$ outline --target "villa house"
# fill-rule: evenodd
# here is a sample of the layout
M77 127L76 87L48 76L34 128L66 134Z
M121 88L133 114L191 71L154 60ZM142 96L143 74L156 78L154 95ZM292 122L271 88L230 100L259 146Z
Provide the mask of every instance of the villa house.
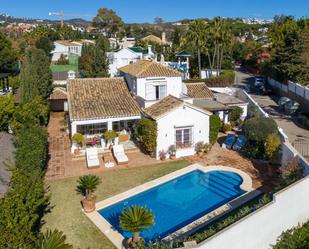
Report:
M137 120L141 118L141 111L138 105L127 89L127 86L123 78L87 78L83 79L79 79L69 80L67 85L70 128L71 136L78 132L82 134L87 138L97 138L97 145L102 149L100 137L107 130L121 131L125 129L129 131ZM73 144L72 149L72 153L76 149Z
M51 51L52 58L52 62L54 62L58 61L61 55L63 55L67 58L71 56L81 56L82 47L83 45L92 44L92 46L95 42L91 40L72 41L64 40L59 40L54 42L54 46L55 46L53 51Z
M158 160L161 151L167 152L171 145L176 146L176 157L188 156L195 154L195 144L198 142L209 143L209 117L212 113L206 110L193 105L192 99L187 96L187 88L182 82L182 73L164 66L159 63L146 60L140 60L121 68L120 71L124 78L105 78L75 79L69 80L67 85L69 114L70 122L70 133L73 135L78 132L84 135L88 139L93 139L90 144L96 146L100 149L104 149L105 143L102 142L101 136L106 130L127 131L129 134L136 121L145 116L156 121L157 125L157 146L155 155ZM72 154L76 148L73 143L72 150Z
M168 152L171 146L175 146L176 150L176 158L195 154L195 144L198 142L209 143L209 118L212 113L197 107L189 103L171 95L169 95L158 102L145 109L144 110L145 115L157 122L157 145L155 155L158 160L161 152Z
M154 35L149 35L141 39L144 41L148 42L152 42L162 45L166 45L171 46L172 44L172 43L167 41L166 38L166 33L164 32L162 32L162 34L161 38Z
M147 50L141 47L136 47L124 48L117 51L107 53L107 56L109 60L109 73L111 77L115 77L118 73L118 69L125 66L135 62L139 60L146 59L156 59L156 55L155 54L152 50L151 45L149 45Z
M190 98L186 94L186 88L182 81L182 73L162 65L159 63L147 60L140 60L119 69L121 76L124 76L128 85L130 91L134 94L137 101L141 107L148 107L169 95L179 98L185 99L186 101L190 101Z

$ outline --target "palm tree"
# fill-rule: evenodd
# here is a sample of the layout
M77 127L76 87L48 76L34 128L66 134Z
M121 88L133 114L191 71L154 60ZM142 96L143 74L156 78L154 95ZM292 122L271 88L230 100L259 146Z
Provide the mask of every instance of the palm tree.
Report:
M133 241L134 243L138 243L139 239L139 235L141 231L146 230L150 227L155 225L154 218L154 216L151 210L147 210L146 207L142 207L137 205L133 205L133 206L126 208L123 212L119 218L120 218L120 227L124 230L133 233Z
M93 192L97 189L97 187L101 182L101 178L95 175L89 175L91 174L79 177L78 182L77 190L78 192L83 194L84 195L86 200L91 200Z
M197 48L198 58L199 75L201 78L201 52L204 48L206 45L206 26L204 21L200 19L197 19L190 23L189 28L185 36L185 41L189 43L191 43Z
M39 249L73 249L73 246L64 242L66 241L66 237L63 233L62 231L58 231L57 229L53 231L49 230L44 234L41 236L37 242L37 244L36 248Z

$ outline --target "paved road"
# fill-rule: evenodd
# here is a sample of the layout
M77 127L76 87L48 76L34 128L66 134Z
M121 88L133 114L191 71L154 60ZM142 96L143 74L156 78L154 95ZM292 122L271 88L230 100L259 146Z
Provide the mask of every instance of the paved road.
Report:
M278 98L277 97L263 96L254 94L250 94L259 104L276 122L278 126L282 128L289 138L289 142L293 142L297 140L304 140L309 142L309 131L301 127L294 122L290 116L286 115L281 111L276 102ZM235 86L243 88L247 85L254 85L254 79L253 75L251 75L243 71L239 70L236 73L236 77Z

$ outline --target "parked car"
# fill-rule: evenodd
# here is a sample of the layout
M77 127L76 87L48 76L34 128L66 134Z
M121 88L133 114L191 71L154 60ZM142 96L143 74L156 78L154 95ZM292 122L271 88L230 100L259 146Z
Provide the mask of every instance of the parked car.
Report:
M228 135L225 139L222 145L222 148L232 149L234 144L235 143L237 139L236 135L232 134L228 134Z
M238 136L238 137L232 148L233 150L238 151L246 144L247 140L245 136L243 135L242 135Z
M254 87L255 86L256 87L260 87L265 85L265 81L264 77L260 76L256 76L255 79Z

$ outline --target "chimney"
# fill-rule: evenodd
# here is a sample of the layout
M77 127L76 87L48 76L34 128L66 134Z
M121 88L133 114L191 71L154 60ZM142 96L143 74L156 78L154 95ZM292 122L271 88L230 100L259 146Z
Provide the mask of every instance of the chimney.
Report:
M148 45L148 54L151 55L152 53L152 45Z
M68 79L75 79L76 77L76 72L72 70L71 70L69 71L68 72Z
M162 41L165 45L166 41L166 33L164 32L162 32Z

